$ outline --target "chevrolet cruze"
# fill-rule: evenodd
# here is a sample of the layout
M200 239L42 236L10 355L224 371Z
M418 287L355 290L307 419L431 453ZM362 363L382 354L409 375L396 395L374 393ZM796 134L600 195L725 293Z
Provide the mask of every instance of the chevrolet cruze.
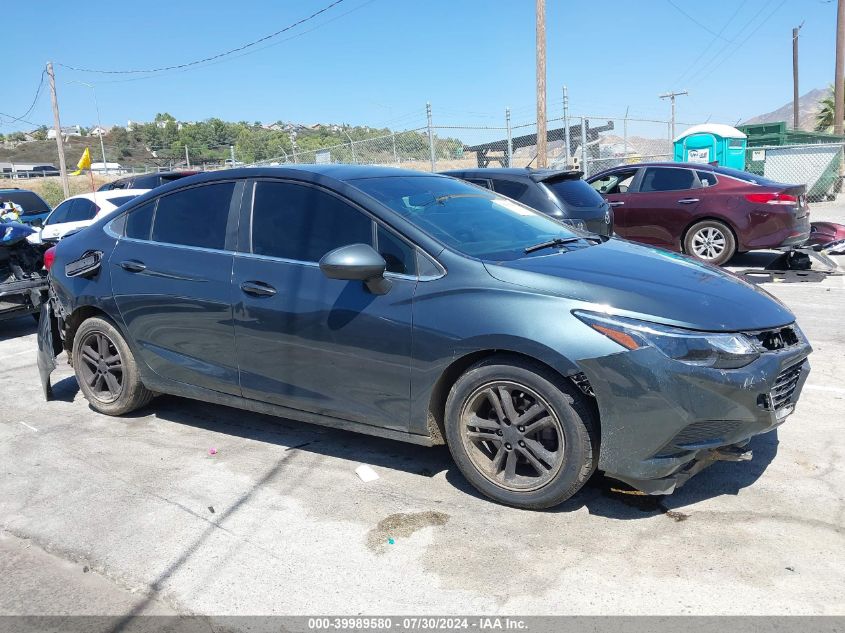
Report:
M792 413L809 370L810 347L790 312L770 295L716 268L673 253L580 231L498 194L449 177L388 168L334 165L230 170L188 177L146 193L48 251L50 301L43 307L39 329L39 365L47 398L56 355L66 350L82 392L96 411L118 416L150 404L156 394L168 393L426 445L447 444L459 469L476 488L493 500L523 508L548 508L574 495L596 469L647 493L666 494L716 459L748 459L748 438L775 428Z

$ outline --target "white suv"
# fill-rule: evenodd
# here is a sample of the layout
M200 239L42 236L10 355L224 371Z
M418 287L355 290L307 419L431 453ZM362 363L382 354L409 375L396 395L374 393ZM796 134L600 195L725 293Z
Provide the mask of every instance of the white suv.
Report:
M86 227L115 209L138 196L150 190L146 189L124 189L120 190L86 193L70 197L55 208L46 220L40 234L41 242L56 242L72 231Z

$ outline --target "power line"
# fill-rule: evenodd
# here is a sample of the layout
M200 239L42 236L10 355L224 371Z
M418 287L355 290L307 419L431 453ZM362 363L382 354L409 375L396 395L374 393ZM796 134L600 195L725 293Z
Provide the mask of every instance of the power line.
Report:
M317 17L345 1L343 0L334 0L333 2L308 16L270 34L233 49L200 59L189 62L149 69L106 70L102 69L93 69L77 67L57 62L58 65L73 71L106 74L139 74L154 73L182 69L212 61L243 51L280 35Z
M709 33L714 36L727 42L731 42L732 41L722 37L721 32L717 33L713 31L708 27L704 24L700 22L695 18L680 7L672 0L666 0L669 4L695 24Z
M42 69L42 72L36 92L31 104L24 114L18 117L11 117L11 115L3 115L8 116L13 119L5 124L10 124L19 121L29 122L24 119L31 113L35 106L41 93L42 88L44 84L44 80L46 72L46 69Z

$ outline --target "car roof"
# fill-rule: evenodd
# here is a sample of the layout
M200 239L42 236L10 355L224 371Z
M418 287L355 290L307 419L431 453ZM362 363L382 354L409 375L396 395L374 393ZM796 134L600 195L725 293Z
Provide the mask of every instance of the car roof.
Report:
M700 171L715 171L716 166L706 163L674 162L676 161L649 161L651 162L630 163L617 165L607 168L588 177L589 180L594 180L603 175L620 169L637 169L645 167L660 167L683 168L694 169Z
M475 168L471 169L459 169L440 172L441 174L456 177L476 177L480 178L491 177L505 177L515 179L525 179L534 182L541 182L549 180L553 180L561 177L580 178L583 174L579 170L565 169L555 169L551 168L545 169L517 168Z
M113 198L122 197L129 195L139 196L151 190L145 188L143 189L122 189L101 191L91 192L87 192L70 196L62 202L73 199L86 199L94 201L98 199L107 201Z
M299 164L294 165L286 164L285 165L262 167L243 167L215 171L203 172L165 184L155 189L156 192L167 191L197 183L232 179L253 178L282 178L286 177L304 180L312 180L321 176L343 182L369 178L392 177L402 177L441 176L436 173L381 166L340 164L323 165Z

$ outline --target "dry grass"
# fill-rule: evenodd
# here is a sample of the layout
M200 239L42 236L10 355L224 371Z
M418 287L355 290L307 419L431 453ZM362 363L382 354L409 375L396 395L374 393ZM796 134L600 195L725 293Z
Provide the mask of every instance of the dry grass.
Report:
M37 193L54 208L65 199L60 177L47 177L45 178L21 179L0 179L0 189L7 188L16 188L32 190ZM92 191L91 180L88 174L77 176L69 176L69 186L71 196ZM115 179L94 175L94 189L98 188L107 181Z

